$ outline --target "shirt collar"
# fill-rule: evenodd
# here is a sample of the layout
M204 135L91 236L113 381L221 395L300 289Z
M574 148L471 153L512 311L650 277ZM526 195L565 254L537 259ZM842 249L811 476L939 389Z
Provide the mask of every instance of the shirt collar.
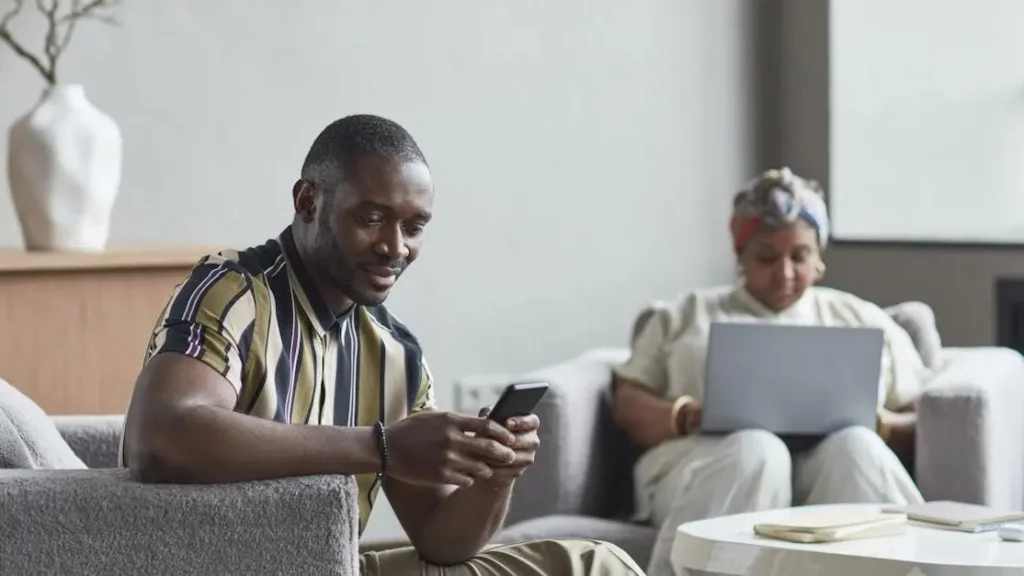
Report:
M736 299L756 316L766 318L774 317L779 319L800 320L805 319L808 315L809 308L812 304L814 286L809 286L797 301L784 310L776 311L764 305L750 294L745 285L741 283L733 293Z
M354 306L350 306L347 311L339 315L335 315L314 284L311 276L304 264L296 245L290 224L279 236L279 241L283 249L289 272L289 280L293 288L299 295L300 304L305 310L308 315L317 320L317 328L321 334L332 330L346 317L350 314Z

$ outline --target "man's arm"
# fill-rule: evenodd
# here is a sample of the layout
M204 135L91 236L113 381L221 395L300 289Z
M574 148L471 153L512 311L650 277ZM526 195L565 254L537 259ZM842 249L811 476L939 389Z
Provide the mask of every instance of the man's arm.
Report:
M126 420L125 431L125 449L128 465L135 479L153 482L188 482L209 483L254 480L314 474L360 474L377 472L381 466L380 455L372 428L290 425L269 421L233 412L235 393L226 379L204 363L181 354L161 352L149 361L139 377Z
M258 480L301 475L376 473L382 469L379 444L372 428L323 426L279 423L233 412L234 395L228 382L202 362L175 353L161 353L150 360L139 379L126 421L125 450L133 476L143 481L207 483ZM484 461L508 461L515 454L485 436L493 424L485 419L435 412L404 419L389 432L389 477L419 485L470 484L491 474Z
M490 485L485 480L468 487L412 485L389 477L384 484L386 493L401 523L417 552L425 561L439 565L450 565L465 561L479 553L503 523L511 493L511 485Z
M451 483L427 485L410 483L390 475L384 480L384 490L404 529L420 556L432 564L449 565L465 561L480 551L504 522L512 487L483 481L494 474L494 468L481 462L476 482L463 482L459 488ZM419 418L424 414L436 413L433 390L433 379L425 360L421 360L421 376L415 402L411 409L414 416L406 420ZM476 434L474 440L483 441L488 435L485 430L490 429L498 444L507 444L515 440L510 432L492 422L484 421L487 428Z
M385 490L405 530L421 557L434 564L449 565L467 560L479 552L503 524L507 511L515 478L522 474L532 463L539 444L537 433L539 419L534 415L510 419L507 428L490 421L475 434L513 448L515 456L512 461L505 460L497 453L488 460L490 476L464 487L415 485L389 478L384 483Z

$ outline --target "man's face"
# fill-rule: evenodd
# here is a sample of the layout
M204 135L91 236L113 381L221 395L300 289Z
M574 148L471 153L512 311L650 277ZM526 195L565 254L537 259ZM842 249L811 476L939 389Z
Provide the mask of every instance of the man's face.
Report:
M434 187L426 164L373 156L361 158L345 167L346 177L336 190L317 191L315 231L310 252L313 261L308 264L318 276L357 304L376 305L384 301L397 279L419 254L424 229L431 217Z

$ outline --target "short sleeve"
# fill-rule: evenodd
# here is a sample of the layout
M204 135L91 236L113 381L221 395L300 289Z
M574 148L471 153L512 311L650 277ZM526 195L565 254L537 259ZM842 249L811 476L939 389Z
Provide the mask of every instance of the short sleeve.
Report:
M667 364L667 344L674 325L677 323L673 309L666 307L654 307L643 311L637 321L644 321L633 341L630 358L624 363L616 367L614 371L618 378L636 383L647 387L660 395L665 395L668 387Z
M414 403L410 411L411 414L427 411L436 410L433 376L425 359L421 360L420 383Z
M178 287L165 308L151 338L146 360L160 353L170 352L182 354L202 362L226 378L238 394L242 387L242 367L246 353L246 341L250 339L255 317L255 308L249 278L231 262L205 262L194 268L187 279Z

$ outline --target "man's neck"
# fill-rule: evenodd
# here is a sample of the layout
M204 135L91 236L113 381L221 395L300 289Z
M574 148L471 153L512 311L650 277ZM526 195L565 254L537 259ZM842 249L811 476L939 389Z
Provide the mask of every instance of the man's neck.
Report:
M340 316L350 310L354 303L350 298L336 289L330 281L315 272L311 272L314 284L321 297L335 316Z
M305 242L300 240L296 237L295 247L305 269L319 296L335 316L340 316L349 310L355 302L338 289L332 281L318 270L314 263L314 259L309 256Z

